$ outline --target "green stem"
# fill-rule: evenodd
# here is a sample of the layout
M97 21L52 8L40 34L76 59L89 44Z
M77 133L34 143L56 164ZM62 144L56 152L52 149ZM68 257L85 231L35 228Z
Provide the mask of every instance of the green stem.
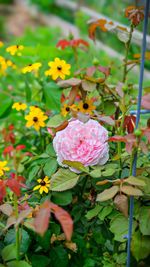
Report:
M16 229L16 258L18 262L20 258L20 243L19 230L19 226L17 226ZM14 193L14 206L16 219L17 219L19 214L18 209L18 200L16 195Z
M127 75L127 64L129 51L132 37L132 35L134 28L133 24L131 24L129 35L129 39L127 43L126 44L126 51L124 61L125 65L124 63L123 76L122 82L124 83L126 81Z

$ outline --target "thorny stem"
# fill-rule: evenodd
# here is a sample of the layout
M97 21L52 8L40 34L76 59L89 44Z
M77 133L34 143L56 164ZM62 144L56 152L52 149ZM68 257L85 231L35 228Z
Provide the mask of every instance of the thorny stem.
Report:
M127 43L126 44L126 51L124 61L125 65L124 63L123 76L122 82L124 83L126 81L127 75L127 64L129 51L132 37L132 34L134 29L134 25L132 23L131 25L129 35L129 39Z

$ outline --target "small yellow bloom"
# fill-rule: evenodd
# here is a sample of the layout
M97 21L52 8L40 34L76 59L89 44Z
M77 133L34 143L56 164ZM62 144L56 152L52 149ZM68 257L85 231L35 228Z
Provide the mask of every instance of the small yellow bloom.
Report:
M66 75L70 75L70 71L71 65L66 63L66 61L64 60L60 60L59 58L55 58L55 60L48 63L48 64L50 67L50 69L46 71L45 70L45 75L48 76L52 76L52 79L55 80L59 77L63 80L64 80Z
M0 43L0 48L4 46L4 44L1 40Z
M39 190L39 193L42 194L44 193L42 192L48 193L50 188L50 178L49 180L48 176L44 176L46 177L43 179L39 179L36 181L40 184L36 186L32 189L34 190L32 191Z
M94 112L92 111L96 109L96 106L93 105L93 100L91 99L86 99L84 102L82 101L79 102L78 107L78 111L85 113L91 114Z
M39 68L43 65L39 62L31 64L30 64L27 66L23 68L22 69L22 73L26 74L26 73L30 72L34 72L36 75L39 69Z
M0 57L0 74L5 75L6 75L6 71L8 67L10 67L14 69L16 68L16 66L12 61L8 60L1 56Z
M16 65L11 61L10 60L6 60L6 63L8 67L13 67L11 68L16 69Z
M21 51L25 48L24 47L23 45L12 45L14 46L10 46L6 48L6 52L10 53L12 56L16 55L20 56L23 54L19 51Z
M33 126L37 132L38 131L40 130L40 127L44 127L46 126L44 121L47 120L48 116L44 115L44 113L41 109L37 107L37 108L30 107L30 111L28 115L25 116L26 121L27 119L26 127L31 127Z
M17 111L24 110L28 107L27 106L25 103L19 102L17 102L13 104L12 109L16 109Z
M0 161L0 177L3 176L5 171L9 171L11 169L8 167L6 167L7 163L7 161Z
M74 104L70 106L66 104L65 103L61 109L61 114L65 117L69 114L71 110L74 110L76 106Z

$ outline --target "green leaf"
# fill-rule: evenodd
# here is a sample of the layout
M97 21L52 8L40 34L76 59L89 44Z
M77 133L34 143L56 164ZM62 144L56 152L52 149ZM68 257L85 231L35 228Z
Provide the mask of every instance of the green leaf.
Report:
M116 106L115 106L114 102L110 101L105 101L104 104L104 111L105 115L108 115L109 116L114 114L116 110Z
M49 158L43 168L43 170L45 174L45 175L50 176L54 173L55 173L56 169L57 171L57 166L58 166L56 158Z
M113 186L110 188L105 190L101 193L97 195L97 197L96 201L105 201L111 199L116 195L119 190L119 186Z
M107 176L105 177L109 176L112 176L116 171L116 169L110 168L106 169L106 170L102 172L102 176Z
M93 218L97 216L103 207L99 205L96 205L94 209L88 211L85 216L87 219L87 220L91 220Z
M79 179L79 175L76 174L72 172L68 169L64 169L60 168L53 176L52 174L51 185L51 190L54 191L59 191L59 192L67 190L73 188L77 183Z
M46 153L51 157L56 157L56 155L55 151L53 147L53 145L51 142L48 146L47 144L46 151Z
M77 161L73 161L65 160L64 159L63 164L68 165L68 166L80 171L87 173L89 173L89 168L84 166L83 164Z
M49 119L48 123L47 121L47 126L50 127L55 128L61 125L65 120L65 118L60 114L56 114L58 115L55 115Z
M32 167L30 172L29 173L28 179L30 183L34 178L37 178L38 171L39 171L41 167L38 165L36 165Z
M133 255L138 262L140 259L144 259L147 258L148 255L150 255L150 237L146 236L144 236L139 232L141 231L138 231L134 233L132 237L131 244L131 250Z
M46 84L43 87L43 92L45 103L47 108L54 111L58 111L59 113L60 109L60 103L61 91L58 85L54 82L50 82Z
M139 224L140 230L143 235L150 235L150 207L143 207L140 209L139 220Z
M72 201L72 192L70 191L66 191L64 192L53 192L52 196L52 200L55 204L63 206L65 206L71 203Z
M9 244L8 246L4 247L2 251L1 250L1 255L4 261L8 261L11 260L16 259L16 248L15 244Z
M125 185L121 187L121 192L122 192L128 195L135 196L142 196L143 194L143 192L139 189L132 186L125 186Z
M112 212L113 208L112 206L107 206L105 207L99 212L98 217L102 222L105 218L106 217Z
M48 251L50 248L51 243L50 245L51 232L49 229L44 235L44 236L37 235L37 238L36 236L38 244L45 250Z
M43 255L39 255L35 254L36 255L32 255L31 259L32 265L32 267L45 267L50 266L49 263L50 263L50 259L47 257Z
M61 246L56 246L58 247L55 247L50 250L50 254L51 264L50 266L52 266L67 267L68 265L68 254L66 250Z
M24 261L12 261L8 263L7 262L8 267L32 267L30 264Z
M11 98L9 97L3 93L1 93L0 96L0 98L2 105L0 105L0 118L4 118L4 117L8 116L11 110L12 103L13 103Z
M128 234L128 227L129 221L128 223L128 218L127 218L123 215L121 214L116 215L118 216L113 217L113 219L111 221L110 226L110 230L114 235L114 240L121 242L125 242L126 240L125 236ZM133 223L133 233L136 227L136 224L134 220Z
M133 176L131 176L126 179L123 180L129 184L137 186L144 186L147 184L142 180L139 179L141 178L137 178Z
M21 240L20 244L21 242L21 246L20 248L22 253L26 253L29 247L31 240L29 235L24 229L20 229L19 233L20 233ZM14 244L16 239L16 233L14 229L11 229L6 233L4 241L6 245L10 244Z
M96 168L89 173L91 177L96 178L98 178L102 176L101 172L102 168L101 166L97 166Z

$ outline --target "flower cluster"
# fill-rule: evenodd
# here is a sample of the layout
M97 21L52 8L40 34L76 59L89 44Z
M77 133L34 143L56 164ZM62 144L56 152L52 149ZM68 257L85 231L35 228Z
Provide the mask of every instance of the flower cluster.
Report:
M14 45L10 46L6 48L6 52L10 53L12 56L17 55L17 56L21 56L22 55L21 51L25 48L24 47L23 45Z

